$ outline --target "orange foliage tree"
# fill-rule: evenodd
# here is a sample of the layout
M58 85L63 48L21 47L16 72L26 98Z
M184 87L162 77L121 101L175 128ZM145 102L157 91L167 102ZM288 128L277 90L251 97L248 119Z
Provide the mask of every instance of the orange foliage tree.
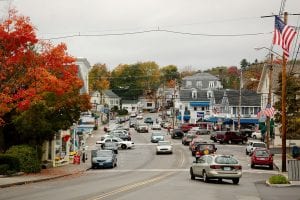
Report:
M52 116L52 119L45 119L49 125L53 124L53 132L68 126L79 119L80 112L90 109L89 97L86 95L80 95L79 91L84 83L77 77L78 69L75 63L75 59L67 54L67 48L65 44L61 44L54 46L48 42L38 40L35 33L35 28L32 26L28 17L19 16L15 10L11 10L9 14L9 18L0 24L0 133L4 134L8 126L15 126L8 129L15 130L20 133L24 128L25 123L22 123L28 115L33 107L38 104L43 104L45 116ZM61 118L65 118L62 123ZM31 123L27 123L29 127Z

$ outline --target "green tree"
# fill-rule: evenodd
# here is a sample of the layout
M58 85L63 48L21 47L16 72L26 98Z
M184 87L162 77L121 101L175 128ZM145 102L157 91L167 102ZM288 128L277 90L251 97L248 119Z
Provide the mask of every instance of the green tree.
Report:
M99 64L99 63L94 65L89 73L89 87L90 91L97 91L99 92L101 97L100 98L102 101L103 91L109 89L110 85L110 80L109 82L110 74L105 64ZM103 104L103 102L99 102L102 104Z
M287 139L300 139L300 111L299 113L300 107L300 101L299 97L300 91L300 79L299 77L292 74L288 74L287 77L286 84L287 88L286 95L286 111L287 115L286 119L287 123L287 131L286 135ZM281 114L282 90L282 77L281 73L279 73L278 82L279 82L279 86L275 93L279 97L279 101L275 103L275 108L279 111L275 116L276 122L281 122Z
M249 62L245 59L242 59L240 63L241 69L244 70L249 66Z
M178 71L177 66L173 65L169 65L160 69L161 75L161 83L164 82L166 83L168 87L174 87L174 81L180 83L181 81L180 77L180 73Z

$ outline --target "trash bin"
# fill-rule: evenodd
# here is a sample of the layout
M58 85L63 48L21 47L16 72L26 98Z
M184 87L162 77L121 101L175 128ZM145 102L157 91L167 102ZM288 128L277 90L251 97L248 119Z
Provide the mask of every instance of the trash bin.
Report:
M74 155L73 162L73 164L80 164L80 155Z

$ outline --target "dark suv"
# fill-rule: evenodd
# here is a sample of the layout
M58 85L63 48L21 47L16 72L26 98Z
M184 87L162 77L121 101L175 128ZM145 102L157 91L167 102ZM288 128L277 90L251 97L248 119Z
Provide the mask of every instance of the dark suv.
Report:
M184 137L184 132L180 129L174 129L171 134L171 137L172 139L177 138L182 139L183 135Z
M245 144L247 141L247 136L244 135L237 131L227 131L225 132L218 132L216 136L216 140L220 142L220 144L226 143L230 144L235 143L240 143Z
M195 154L194 154L196 157L197 158L201 157L203 155L212 154L216 152L217 148L216 149L215 144L211 143L199 143L195 148Z

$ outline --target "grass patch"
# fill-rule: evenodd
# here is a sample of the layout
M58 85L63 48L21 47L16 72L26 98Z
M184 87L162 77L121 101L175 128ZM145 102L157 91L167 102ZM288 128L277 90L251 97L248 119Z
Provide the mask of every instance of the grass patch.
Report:
M269 183L272 184L289 184L289 182L287 178L283 175L279 174L280 175L274 175L269 178Z

